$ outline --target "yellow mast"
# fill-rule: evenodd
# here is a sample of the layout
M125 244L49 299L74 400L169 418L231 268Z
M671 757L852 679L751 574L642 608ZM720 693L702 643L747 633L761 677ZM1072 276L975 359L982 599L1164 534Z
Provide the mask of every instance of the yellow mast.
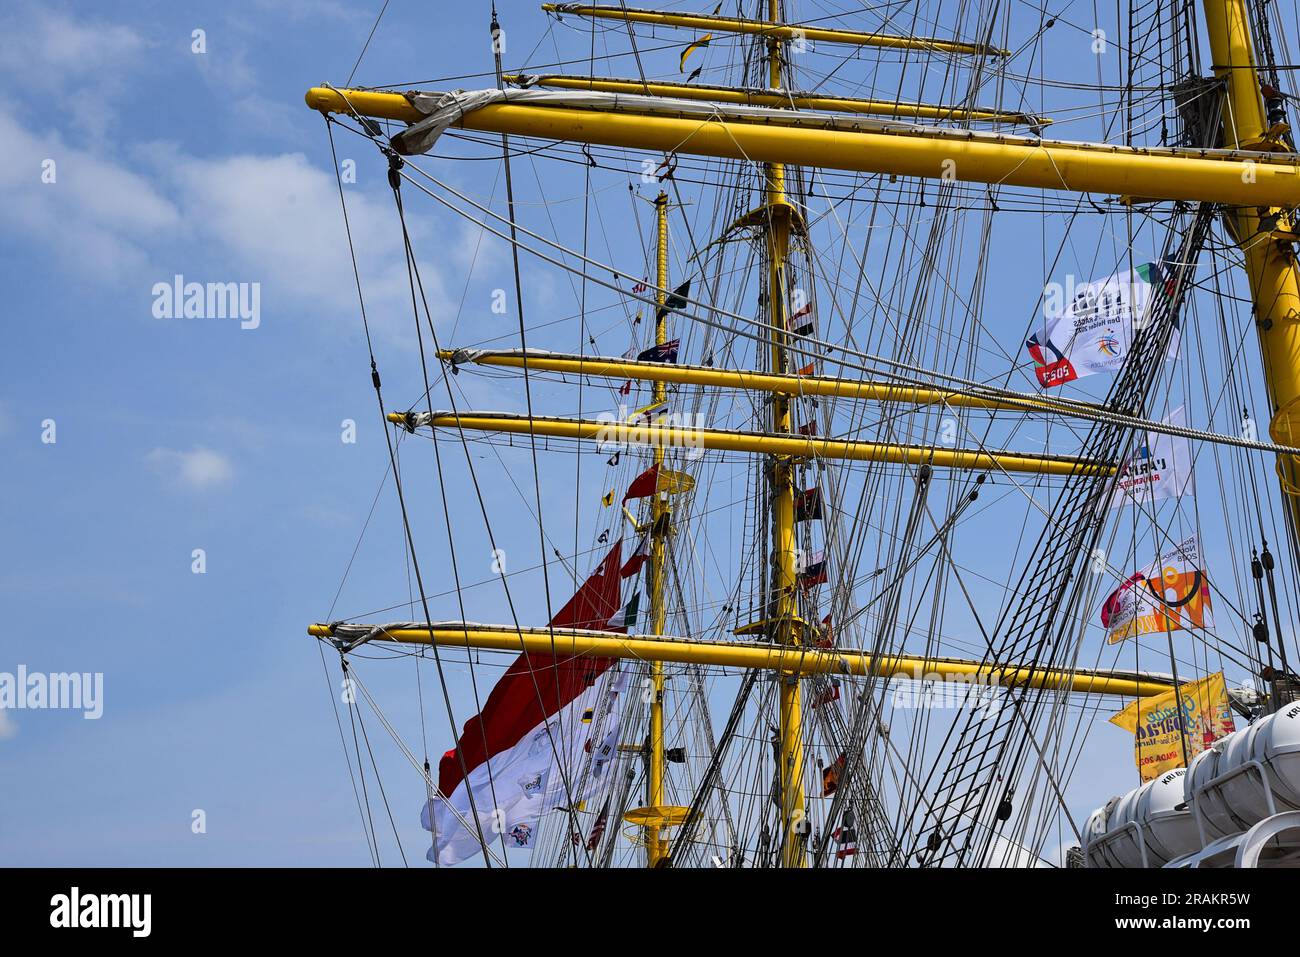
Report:
M1214 71L1226 84L1223 151L1128 148L1065 142L1031 142L1011 137L952 137L930 132L853 129L731 119L702 123L695 117L623 111L616 113L506 102L467 112L454 125L459 128L764 162L771 325L782 331L786 320L785 266L789 251L791 213L784 187L785 162L831 168L1162 199L1182 199L1234 204L1226 213L1234 238L1243 251L1274 415L1269 430L1277 442L1296 445L1300 412L1300 286L1287 207L1300 205L1300 166L1284 147L1262 104L1245 0L1204 0ZM762 646L574 635L564 640L572 653L774 669L782 675L780 734L784 865L806 864L799 828L804 808L799 675L817 673L877 674L904 661L875 662L859 653L822 651L800 645L794 558L792 457L825 453L820 447L791 448L789 440L752 436L731 447L710 436L708 447L772 452L774 644ZM555 653L557 634L459 629L403 629L375 634L381 639L516 650L532 646ZM307 102L313 109L417 121L425 115L403 94L317 88L308 92ZM1074 672L1048 673L1033 669L1021 679L1032 686L1070 687L1073 691L1146 695L1153 683ZM798 35L779 23L779 0L769 0L769 22L743 26L720 17L716 29L759 34L768 42L771 89L780 88L781 39ZM1300 469L1286 456L1278 465L1296 524L1300 526ZM504 417L443 416L429 425L501 429ZM785 393L773 393L773 433L790 433L790 401ZM772 376L785 374L786 332L772 332ZM976 663L920 661L945 673L988 673ZM986 469L992 457L961 453L950 465ZM591 435L586 425L550 421L551 434ZM887 460L911 461L912 449L893 447ZM308 631L320 637L333 636L333 625L315 625ZM689 18L696 28L701 18L656 14L660 23ZM1075 465L1062 462L1033 470L1066 472ZM601 14L653 22L624 10ZM651 600L663 570L652 565ZM652 611L655 636L662 635L664 619ZM666 263L661 261L659 300L666 286ZM659 829L649 844L653 864ZM680 440L682 430L660 430ZM656 324L657 343L666 333ZM662 763L657 788L662 796Z
M315 623L307 628L308 635L343 643L345 649L370 640L536 654L617 659L633 661L659 660L719 667L770 670L789 674L877 676L901 680L948 680L996 682L1004 687L1065 688L1074 693L1142 697L1166 693L1174 688L1168 678L1100 670L1078 669L1011 668L974 660L898 655L876 655L851 649L821 649L807 645L780 647L767 642L724 642L651 635L628 636L602 631L437 621L431 628L421 624L376 625Z
M1277 442L1286 442L1300 435L1300 277L1297 266L1287 214L1267 199L1260 198L1257 205L1244 205L1227 212L1226 219L1234 238L1243 252L1273 414L1269 432ZM1223 111L1224 148L1265 150L1283 148L1264 110L1245 0L1205 0L1204 6L1214 71L1227 84ZM1300 473L1294 455L1279 457L1278 473L1300 541Z
M776 13L769 13L768 21L750 20L745 18L629 8L624 5L610 6L544 3L542 9L549 12L595 18L618 19L627 21L708 31L762 35L771 43L795 39L897 49L908 49L957 54L980 54L1006 56L1009 52L983 44L928 37L918 37L826 28L802 24L787 24L780 22ZM773 0L769 0L769 11L776 6Z
M702 121L699 115L681 116L638 110L633 102L611 111L507 101L465 111L451 126L460 129L637 149L862 172L1146 198L1276 206L1300 205L1300 165L1291 154L1172 148L1128 147L949 130L861 125L850 129L834 125L827 116L791 111L787 123L739 116ZM305 103L315 110L416 122L426 117L404 94L319 87L308 90Z
M794 508L794 457L776 454L770 465L770 491L772 503L772 608L768 616L775 624L774 642L785 645L799 644L800 634L794 623L798 617L796 551ZM806 866L805 841L807 826L805 809L801 693L798 674L780 675L778 772L782 827L782 859L785 867ZM788 256L792 207L786 200L784 164L772 163L765 165L766 205L766 233L769 257L768 298L771 333L771 368L776 375L787 372L787 286L785 281ZM793 433L789 396L781 393L772 394L772 433ZM767 39L770 89L781 89L782 38L769 32ZM769 0L769 20L774 24L780 21L780 0Z
M650 553L649 587L651 634L664 634L666 622L666 593L665 582L666 542L670 510L667 505L667 495L656 489L651 499ZM663 661L651 661L650 746L648 776L649 786L648 803L651 808L663 808L665 804L665 753L663 701L665 680ZM667 342L667 310L663 309L669 283L667 196L662 190L655 199L657 234L657 251L655 344L661 346ZM646 829L648 867L658 867L667 854L668 846L661 827L655 825ZM661 381L654 384L653 397L662 419L667 394L667 384ZM663 470L665 458L664 445L654 446L654 461L656 469Z

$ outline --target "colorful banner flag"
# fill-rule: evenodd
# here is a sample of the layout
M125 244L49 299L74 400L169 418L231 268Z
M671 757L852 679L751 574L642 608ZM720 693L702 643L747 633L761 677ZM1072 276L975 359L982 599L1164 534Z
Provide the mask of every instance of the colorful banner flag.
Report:
M832 838L838 846L836 853L837 860L856 855L858 838L855 826L855 816L852 808L847 808L844 813L841 826L832 831Z
M1157 264L1147 262L1130 271L1124 271L1075 287L1071 281L1062 291L1057 302L1050 294L1045 300L1045 325L1033 333L1026 344L1042 388L1052 388L1100 372L1114 372L1124 364L1133 341L1135 328L1148 319L1154 289L1166 297L1170 292L1170 283ZM1179 345L1179 332L1175 328L1165 358L1177 358Z
M664 319L669 313L683 309L687 305L692 281L688 279L667 296L665 302L657 308L656 320ZM676 340L671 344L676 346Z
M628 603L611 616L605 626L607 630L628 632L636 623L638 615L640 594L636 591Z
M1132 637L1150 634L1213 627L1210 593L1197 535L1193 535L1164 551L1157 561L1135 573L1107 598L1100 611L1100 621L1107 631L1107 642L1113 644Z
M851 826L847 825L835 830L832 835L835 842L839 846L836 851L836 858L841 860L857 854L857 837L856 830Z
M587 851L595 851L605 831L607 825L610 802L608 795L593 825L585 846Z
M668 469L662 469L656 463L635 478L629 486L623 498L624 503L631 499L644 498L659 492L671 495L681 494L691 491L695 485L695 479L687 473Z
M846 754L841 754L835 761L823 770L823 797L830 797L838 788L840 779L846 764Z
M1134 734L1135 759L1143 781L1149 781L1174 768L1184 767L1184 741L1186 761L1191 760L1215 741L1235 730L1235 724L1228 700L1223 672L1219 672L1198 680L1181 684L1177 697L1173 690L1163 694L1139 699L1111 718L1111 722Z
M712 34L706 34L699 40L693 42L684 49L681 55L679 65L679 72L685 72L685 66L687 58L695 51L709 46L712 38Z
M1131 503L1148 506L1162 500L1196 494L1190 442L1186 438L1148 432L1143 443L1132 452L1122 465L1116 477L1117 493L1110 499L1110 508L1118 508ZM1184 408L1180 406L1162 421L1167 424L1182 427L1186 424Z

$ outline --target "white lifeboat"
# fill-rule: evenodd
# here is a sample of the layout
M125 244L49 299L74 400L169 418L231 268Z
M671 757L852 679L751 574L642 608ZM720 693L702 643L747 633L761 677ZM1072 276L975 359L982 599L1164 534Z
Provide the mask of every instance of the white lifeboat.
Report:
M1184 780L1184 799L1201 821L1205 843L1247 830L1264 819L1283 812L1300 810L1300 703L1294 703L1218 741L1193 759L1190 772Z
M1088 866L1104 868L1128 868L1159 867L1200 846L1196 823L1184 804L1183 768L1172 770L1109 802L1090 816L1085 829L1085 854Z

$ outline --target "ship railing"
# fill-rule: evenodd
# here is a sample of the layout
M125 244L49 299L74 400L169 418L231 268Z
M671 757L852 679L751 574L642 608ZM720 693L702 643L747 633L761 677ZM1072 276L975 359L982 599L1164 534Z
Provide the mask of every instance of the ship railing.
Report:
M1142 868L1150 868L1145 831L1136 820L1131 820L1120 827L1107 832L1084 845L1085 866L1090 867L1099 866L1094 860L1094 848L1098 854L1105 851L1108 846L1116 842L1118 838L1126 836L1130 830L1136 832L1136 842L1140 855Z
M1168 869L1213 868L1254 869L1260 867L1263 852L1275 841L1274 856L1267 860L1267 865L1273 867L1281 866L1294 867L1300 858L1300 811L1286 811L1267 817L1246 830L1218 839L1200 850L1176 859L1163 866ZM1290 831L1297 832L1297 838L1286 844L1277 839Z
M1200 841L1203 848L1209 845L1206 837L1204 813L1200 803L1206 799L1211 789L1220 789L1226 782L1255 770L1259 775L1268 813L1265 819L1277 816L1278 812L1268 772L1262 763L1256 759L1251 759L1230 770L1213 778L1201 786L1194 788L1191 803L1191 809L1197 825ZM1238 834L1248 831L1252 826L1250 822L1243 820L1234 812L1225 797L1219 796L1226 814L1241 828Z

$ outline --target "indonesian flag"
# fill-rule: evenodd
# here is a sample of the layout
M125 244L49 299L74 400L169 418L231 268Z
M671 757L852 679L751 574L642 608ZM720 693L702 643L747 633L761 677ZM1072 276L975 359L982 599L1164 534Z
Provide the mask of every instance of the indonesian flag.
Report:
M439 765L438 789L468 824L467 828L441 800L426 801L420 823L433 833L433 845L425 856L443 866L459 863L482 851L470 804L471 790L482 835L491 844L531 850L541 814L552 807L583 801L605 785L606 762L593 762L585 745L595 736L604 739L604 729L582 721L583 713L597 704L602 694L617 694L617 682L606 689L599 680L613 659L523 653L509 667L489 695L481 713L465 723L458 744L444 755ZM551 619L552 628L616 630L609 622L620 609L620 576L622 544L621 539L568 603ZM570 793L585 780L584 794ZM593 764L585 775L581 773L584 760Z

